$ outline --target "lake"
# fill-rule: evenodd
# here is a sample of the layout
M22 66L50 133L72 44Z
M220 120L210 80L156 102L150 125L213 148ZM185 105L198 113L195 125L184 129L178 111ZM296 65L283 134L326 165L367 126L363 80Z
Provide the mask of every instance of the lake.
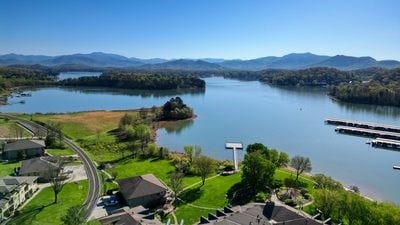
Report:
M54 87L34 89L30 90L32 97L10 98L9 105L0 106L0 111L7 112L43 113L50 112L73 112L85 110L114 109L131 109L163 104L172 97L179 95L189 106L193 107L197 117L194 121L179 122L174 126L159 130L157 140L158 144L180 152L185 145L195 144L202 146L204 154L221 159L232 159L232 152L224 149L224 141L242 141L245 145L260 141L269 147L285 151L291 155L301 155L311 158L314 173L323 173L333 177L347 186L352 185L358 186L362 193L379 200L389 200L400 204L400 195L398 189L400 185L400 172L392 169L393 165L400 164L400 152L374 148L366 144L367 138L334 133L335 126L324 125L324 119L330 117L399 125L400 108L338 103L325 96L325 90L317 89L282 88L274 87L254 81L241 81L225 79L218 77L205 78L207 85L204 92L179 93L174 91L132 91L98 88L60 88ZM18 103L25 99L25 104ZM239 156L243 159L243 151Z

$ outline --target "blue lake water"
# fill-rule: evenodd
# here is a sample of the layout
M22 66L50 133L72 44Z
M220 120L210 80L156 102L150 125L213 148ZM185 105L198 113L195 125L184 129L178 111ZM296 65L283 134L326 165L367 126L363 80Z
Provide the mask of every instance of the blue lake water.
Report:
M164 104L169 98L179 95L189 106L193 107L197 117L194 121L179 122L174 126L159 130L157 141L159 145L180 151L185 145L194 144L201 145L205 154L221 159L232 159L232 152L224 149L224 141L242 141L245 145L259 141L270 147L288 152L291 156L298 155L306 156L311 159L313 167L312 173L324 173L333 177L346 185L358 185L362 193L379 200L389 200L400 204L400 172L393 170L392 166L400 163L400 152L373 148L366 144L367 138L337 134L334 130L335 126L324 125L324 119L331 117L400 125L400 108L393 107L373 106L337 103L328 98L323 90L307 90L295 88L279 88L256 82L239 81L213 77L205 79L207 84L205 92L179 93L172 91L132 91L98 88L66 88L53 87L30 90L32 97L13 98L9 99L10 105L0 106L0 111L33 113L38 112L72 112L85 110L114 109L131 109ZM25 100L25 104L20 104L20 100ZM244 153L239 153L241 159Z

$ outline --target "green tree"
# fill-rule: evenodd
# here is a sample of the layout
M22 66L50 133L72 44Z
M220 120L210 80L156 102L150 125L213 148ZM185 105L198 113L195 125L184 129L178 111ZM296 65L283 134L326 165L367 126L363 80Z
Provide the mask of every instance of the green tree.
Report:
M135 133L140 143L141 152L143 153L145 147L148 143L150 141L151 131L148 125L144 124L140 124L136 126L135 127Z
M299 175L305 172L310 172L312 169L311 163L310 159L305 157L300 156L296 155L298 156L293 157L290 163L290 166L294 168L296 171L296 178L295 180L297 184Z
M202 155L194 159L194 165L195 169L197 172L201 177L202 181L202 186L203 184L204 186L206 177L215 171L215 167L216 165L214 159L211 158L203 155Z
M179 194L183 189L183 183L184 173L179 172L175 172L170 175L169 185L171 188L175 197L177 197Z
M87 211L84 207L80 205L69 207L66 213L61 219L64 225L82 225L86 224L86 219Z
M284 152L280 152L279 154L279 158L277 166L280 167L285 167L289 164L290 160L289 156L288 154Z
M274 177L275 170L276 168L274 164L268 160L263 157L259 152L246 153L243 163L242 177L245 182L250 186L255 188L257 190L263 190L267 186L271 188Z

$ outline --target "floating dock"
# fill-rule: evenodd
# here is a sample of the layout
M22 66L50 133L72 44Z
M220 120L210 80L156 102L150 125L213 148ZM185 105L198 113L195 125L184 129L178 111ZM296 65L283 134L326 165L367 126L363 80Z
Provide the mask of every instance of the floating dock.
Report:
M389 148L393 149L400 150L400 141L388 139L378 138L376 139L375 139L371 142L372 146L377 147Z
M327 119L326 118L325 123L333 125L336 125L350 127L354 127L368 129L382 131L391 132L395 132L400 133L400 126L387 125L383 124L374 123L368 122L364 122L351 120L333 119Z
M368 129L353 127L343 126L339 126L334 130L337 132L341 133L345 133L363 136L369 137L380 138L389 139L400 140L400 133L383 131Z

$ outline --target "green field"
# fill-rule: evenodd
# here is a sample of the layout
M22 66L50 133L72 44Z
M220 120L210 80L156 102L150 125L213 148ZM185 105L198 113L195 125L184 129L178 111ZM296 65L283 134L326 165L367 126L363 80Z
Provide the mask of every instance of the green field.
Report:
M46 188L41 191L36 197L23 208L18 216L17 216L7 224L12 225L47 225L62 224L60 219L66 212L68 208L77 205L82 205L86 197L88 188L88 181L81 181L78 183L69 183L65 185L63 189L59 195L59 201L57 204L53 204L53 192L51 187Z

